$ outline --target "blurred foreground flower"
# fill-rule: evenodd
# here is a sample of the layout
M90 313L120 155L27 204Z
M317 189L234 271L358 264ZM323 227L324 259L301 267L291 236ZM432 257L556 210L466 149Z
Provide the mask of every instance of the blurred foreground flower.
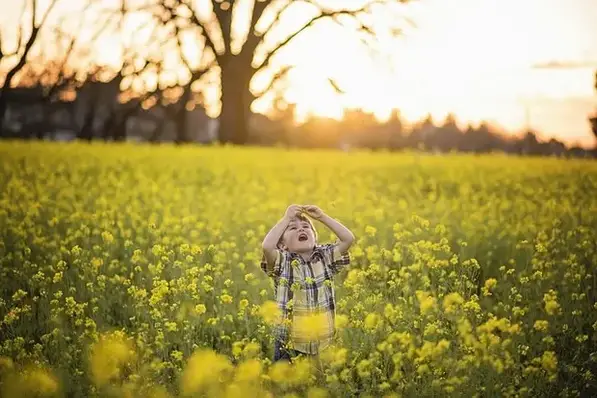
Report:
M58 396L59 392L59 384L57 378L49 371L43 368L29 367L24 369L12 371L1 378L2 382L0 385L0 397L18 398L23 397L51 397Z
M292 334L294 339L298 339L299 341L308 340L313 340L313 341L322 339L329 335L330 331L329 324L330 323L328 314L324 312L305 315L301 315L295 314L293 324Z
M212 387L219 387L220 383L225 381L233 369L232 365L227 358L208 349L203 349L194 353L189 360L183 372L181 383L181 392L183 396L191 395ZM247 376L255 369L247 369L243 376Z
M90 364L91 375L94 383L98 386L102 386L108 383L114 378L118 378L123 368L135 360L136 355L130 341L120 331L112 334L108 334L100 337L100 340L91 347Z
M271 324L276 323L279 319L281 312L277 305L274 301L269 300L262 304L260 308L259 313L266 323Z

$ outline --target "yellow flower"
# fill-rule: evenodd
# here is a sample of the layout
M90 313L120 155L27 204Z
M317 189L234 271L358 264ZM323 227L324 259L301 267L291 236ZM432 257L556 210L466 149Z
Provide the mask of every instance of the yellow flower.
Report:
M340 348L335 346L331 346L321 352L320 356L322 361L330 366L335 369L340 368L346 363L348 352L347 348Z
M293 320L292 331L293 337L297 337L314 341L319 340L326 336L329 332L328 315L324 312L318 312L305 315L295 315Z
M176 350L171 353L171 357L177 361L182 361L183 357L183 353L180 351Z
M90 360L91 373L93 381L98 387L108 383L112 379L118 377L123 367L135 359L135 354L131 342L120 332L109 334L100 337L100 340L91 347Z
M544 320L537 320L536 322L535 320L534 326L533 326L535 330L541 331L545 331L548 329L549 323L548 321Z
M261 352L261 345L255 342L248 342L250 343L246 344L243 350L243 355L247 358L251 358L256 356L260 354Z
M148 390L145 396L149 398L169 398L171 397L167 390L164 387L160 386L153 386Z
M243 362L237 367L235 377L237 381L246 382L251 381L255 381L259 379L262 372L263 365L259 360L255 359L250 359L250 360Z
M356 367L357 371L357 373L361 378L365 379L370 377L371 375L372 365L371 361L367 359L364 359L359 362L358 362Z
M454 313L457 309L457 307L463 304L464 300L461 295L455 292L453 293L447 294L444 298L442 303L444 311L449 314Z
M276 302L270 300L263 303L260 307L259 313L266 323L271 324L277 323L279 320L280 315L281 317L281 312Z
M102 240L106 243L108 244L113 242L114 241L114 237L113 236L110 232L106 231L105 231L101 233Z
M233 299L233 297L227 294L222 294L220 298L220 301L225 304L227 304L232 303Z
M27 367L17 372L12 372L5 377L3 377L3 381L0 385L0 396L7 397L26 397L55 396L59 390L59 383L55 376L48 370L41 368L31 367Z
M337 314L335 319L334 322L336 328L339 329L344 329L347 325L348 327L348 318L346 315L342 314Z
M307 392L307 398L326 398L329 396L328 391L320 387L310 387L308 391Z
M168 331L175 332L178 330L178 326L177 326L176 322L166 322L165 325L166 330Z
M270 367L268 375L273 382L281 384L289 381L289 376L292 371L290 363L283 361L276 362Z
M233 368L231 364L227 358L208 349L201 349L192 354L185 367L181 379L181 391L183 395L193 395L212 385L217 385L224 381Z
M14 364L11 358L0 356L0 375L3 373L10 371L14 368Z
M541 366L547 371L552 373L556 371L558 363L557 358L554 352L552 351L545 351L542 356L541 359Z
M378 230L374 227L370 225L367 225L365 228L365 234L371 237L373 237L376 235L377 231Z
M424 314L432 310L435 306L436 300L427 292L419 290L418 289L415 293L418 301L421 313Z
M494 278L490 278L485 281L484 286L482 289L482 291L484 296L491 296L493 288L496 286L497 282L498 281Z
M546 312L550 315L554 315L559 314L561 310L559 304L557 300L557 294L554 290L550 290L548 293L544 294L544 307Z
M377 314L375 313L371 313L366 316L364 324L366 329L372 331L376 329L381 325L382 321L381 317Z
M232 345L232 355L235 357L239 357L242 352L244 343L239 341L235 341Z
M203 304L197 304L194 308L195 313L199 315L205 314L206 312L206 306Z

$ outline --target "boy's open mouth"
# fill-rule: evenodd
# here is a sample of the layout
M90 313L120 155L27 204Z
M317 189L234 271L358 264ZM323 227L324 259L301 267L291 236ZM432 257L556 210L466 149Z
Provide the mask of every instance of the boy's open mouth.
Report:
M308 239L308 235L305 233L301 233L300 235L299 233L298 239L300 242L305 241L309 240Z

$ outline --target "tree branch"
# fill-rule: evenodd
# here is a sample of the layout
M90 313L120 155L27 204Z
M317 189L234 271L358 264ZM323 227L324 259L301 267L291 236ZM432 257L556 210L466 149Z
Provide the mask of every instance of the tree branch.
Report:
M190 79L188 83L189 87L196 81L200 80L203 77L214 67L216 66L216 60L213 60L203 67L201 67L201 60L197 68L193 68L185 55L180 36L180 31L177 26L175 35L177 42L177 46L181 60L187 69L190 74ZM203 52L202 56L205 57L205 52Z
M265 11L270 4L272 4L273 0L254 0L253 10L252 11L249 31L247 37L247 39L243 46L242 53L246 54L250 53L252 55L257 47L261 40L261 35L257 34L256 27L258 22ZM287 9L289 3L280 11L281 13L286 7ZM276 16L279 17L279 12Z
M346 94L346 93L338 84L333 78L329 77L328 76L327 80L330 85L334 91L338 94Z
M255 0L254 3L251 18L250 27L251 33L256 33L256 26L258 22L262 16L269 5L273 3L273 0ZM287 6L283 7L286 8Z
M45 99L52 101L54 95L64 88L68 83L71 76L67 77L67 64L70 57L72 53L76 43L76 35L73 35L66 50L65 55L61 62L58 66L59 72L55 82L49 88L45 95Z
M10 89L12 81L16 74L23 68L27 61L27 58L31 49L35 43L39 33L47 19L48 16L58 1L59 0L52 0L45 13L42 18L41 22L36 26L37 0L32 0L32 12L31 25L32 31L19 60L7 74L4 83L0 92L0 97L5 95L6 90Z
M293 4L293 0L287 0L287 1L284 5L277 13L274 19L263 32L260 36L264 36L272 30L280 21L281 17L286 10Z
M205 24L200 21L192 6L188 4L186 0L176 0L176 4L180 6L184 6L190 14L190 19L193 24L200 29L202 34L205 38L206 43L207 47L211 49L218 62L222 61L222 56L218 52L215 44L209 33ZM175 9L164 4L163 7L174 17L178 16Z
M230 54L231 50L231 41L232 21L232 17L234 2L228 2L220 3L216 0L212 0L212 8L215 15L221 31L223 40L225 54Z
M74 71L69 77L66 73L67 69L67 65L74 51L77 40L83 30L84 18L80 18L76 32L72 35L61 63L59 65L59 73L56 80L47 92L45 97L51 101L53 96L58 92L66 87L75 75ZM83 9L80 15L85 15L92 5L92 1L89 1ZM92 37L90 43L94 42L102 31L104 28L100 28ZM63 31L58 31L57 36L61 35Z
M14 52L15 56L23 46L23 22L24 17L27 7L27 2L24 1L21 10L18 21L19 21L19 29L17 33L17 41L16 48ZM35 26L33 23L32 27ZM35 0L34 1L33 5L34 3L35 5ZM35 11L32 12L35 14Z
M293 0L288 0L276 14L274 19L262 33L258 33L256 30L256 25L259 19L255 19L253 24L251 25L251 29L244 47L243 48L243 52L245 50L253 56L257 47L262 43L267 33L269 33L279 22L282 14L293 4ZM262 15L265 10L266 6L261 12ZM272 3L269 1L268 5Z
M342 15L353 16L353 17L360 13L368 11L373 4L380 3L381 0L371 0L360 8L353 10L335 10L337 11L324 10L319 7L320 11L319 15L313 17L293 33L271 50L260 65L254 68L256 71L262 69L268 65L273 57L285 46L301 33L305 31L308 28L312 26L317 22L324 19L337 17ZM310 3L316 5L311 0ZM272 22L271 28L274 24Z
M260 98L272 90L277 82L287 75L295 66L293 65L287 65L280 69L272 78L267 86L262 90L256 94L252 94L254 99Z

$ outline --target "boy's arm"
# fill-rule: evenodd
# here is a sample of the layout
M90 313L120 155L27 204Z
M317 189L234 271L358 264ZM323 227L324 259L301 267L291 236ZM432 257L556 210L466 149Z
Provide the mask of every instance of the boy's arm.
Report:
M275 262L277 254L277 245L292 217L296 216L296 214L300 212L300 207L296 205L292 205L288 207L283 218L279 220L275 226L271 229L265 237L262 243L262 249L268 265L272 266Z
M338 248L341 254L342 253L346 252L354 242L355 238L354 234L345 226L335 219L324 213L318 220L328 227L339 239Z
M326 226L338 237L339 241L338 247L340 252L343 253L347 251L355 240L355 236L350 230L335 219L324 213L318 206L308 205L303 207L309 215L323 223Z
M273 265L276 259L277 244L280 238L284 232L289 223L289 219L286 217L284 217L277 222L277 223L268 233L264 239L262 243L262 248L268 265Z

